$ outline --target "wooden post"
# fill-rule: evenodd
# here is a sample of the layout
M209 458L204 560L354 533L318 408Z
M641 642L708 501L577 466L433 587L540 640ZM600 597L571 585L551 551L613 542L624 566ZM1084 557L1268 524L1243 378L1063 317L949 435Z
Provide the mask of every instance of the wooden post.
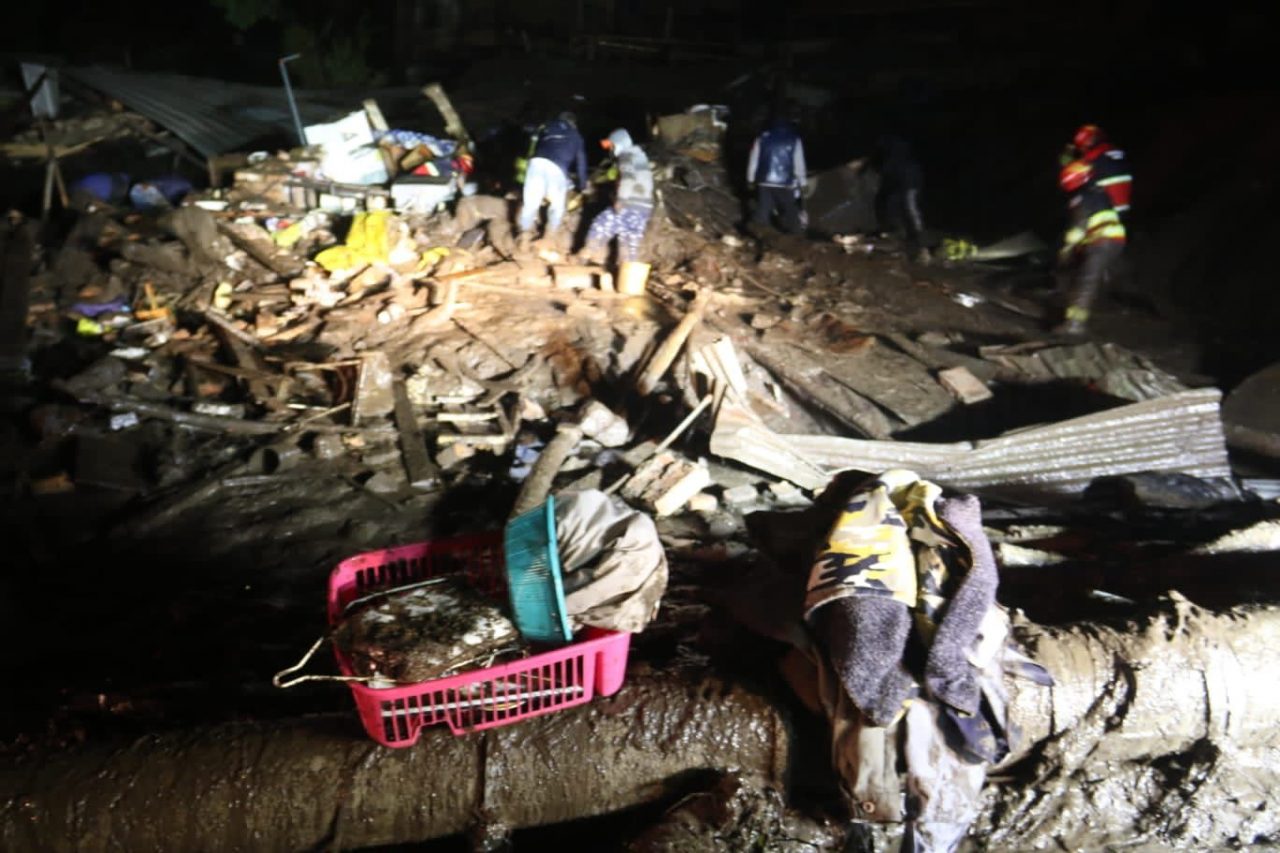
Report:
M523 484L510 515L514 517L535 507L544 501L550 493L555 477L582 437L582 429L575 424L561 424L558 428L556 436L546 445Z
M459 116L447 95L439 83L430 83L422 89L422 93L433 102L446 122L446 132L455 138L464 149L470 150L472 146L471 139Z
M642 396L650 393L675 359L694 328L698 325L709 302L709 292L703 291L685 316L655 353L637 381L637 389Z
M417 489L429 489L438 484L440 477L440 470L429 457L426 451L424 438L412 408L404 381L399 379L393 382L394 405L394 420L399 433L402 458L410 487Z

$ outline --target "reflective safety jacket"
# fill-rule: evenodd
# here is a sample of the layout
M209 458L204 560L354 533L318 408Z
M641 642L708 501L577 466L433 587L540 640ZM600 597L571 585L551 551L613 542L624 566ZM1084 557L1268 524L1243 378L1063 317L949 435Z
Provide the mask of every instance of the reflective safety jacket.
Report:
M1103 241L1126 242L1126 230L1108 194L1100 188L1090 183L1074 194L1069 201L1070 225L1064 237L1064 243L1059 257L1066 260L1079 250Z
M1106 143L1100 143L1081 155L1081 159L1093 169L1093 183L1107 193L1115 210L1120 213L1127 213L1129 209L1132 183L1132 179L1124 152Z

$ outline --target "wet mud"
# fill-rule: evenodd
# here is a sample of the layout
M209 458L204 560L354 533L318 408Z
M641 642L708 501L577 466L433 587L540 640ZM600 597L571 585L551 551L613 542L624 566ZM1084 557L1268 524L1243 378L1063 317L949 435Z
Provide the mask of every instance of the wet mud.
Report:
M12 850L220 849L225 850L347 849L422 841L472 830L478 816L511 828L543 825L615 811L681 794L696 771L738 768L780 785L788 762L787 724L779 711L757 694L717 681L694 683L640 678L611 699L511 727L455 738L446 731L428 730L416 746L398 751L382 748L361 737L348 717L324 716L272 723L244 723L141 738L125 745L92 747L45 757L33 756L0 769L0 849Z

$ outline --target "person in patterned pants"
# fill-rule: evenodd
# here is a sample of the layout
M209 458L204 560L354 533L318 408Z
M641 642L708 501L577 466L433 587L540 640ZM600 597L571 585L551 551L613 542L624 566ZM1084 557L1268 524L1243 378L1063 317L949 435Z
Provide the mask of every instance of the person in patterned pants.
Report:
M617 158L618 179L613 204L598 214L590 226L583 254L588 259L601 260L609 242L618 237L620 263L638 259L645 230L654 208L653 176L649 161L643 150L632 142L630 135L625 129L617 129L601 144L607 149L611 149Z

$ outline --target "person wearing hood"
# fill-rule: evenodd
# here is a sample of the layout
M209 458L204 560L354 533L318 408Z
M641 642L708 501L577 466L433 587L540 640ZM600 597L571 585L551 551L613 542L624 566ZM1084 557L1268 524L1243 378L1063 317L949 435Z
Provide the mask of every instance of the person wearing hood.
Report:
M779 116L755 140L750 152L747 170L747 182L757 191L757 203L753 220L756 225L769 226L775 211L779 214L782 230L787 233L797 233L802 229L799 199L806 177L806 168L803 144L794 123Z
M532 146L531 156L525 169L522 204L518 222L521 246L528 246L544 198L549 204L544 234L550 237L559 231L565 213L571 172L576 178L578 190L584 190L587 184L587 171L584 141L576 126L576 118L571 112L564 112L540 129Z
M654 208L654 180L649 160L644 151L634 143L626 129L616 129L600 144L615 155L618 174L613 204L598 214L591 223L583 253L588 258L601 259L609 242L617 237L619 246L619 261L623 263L638 259L645 230Z

